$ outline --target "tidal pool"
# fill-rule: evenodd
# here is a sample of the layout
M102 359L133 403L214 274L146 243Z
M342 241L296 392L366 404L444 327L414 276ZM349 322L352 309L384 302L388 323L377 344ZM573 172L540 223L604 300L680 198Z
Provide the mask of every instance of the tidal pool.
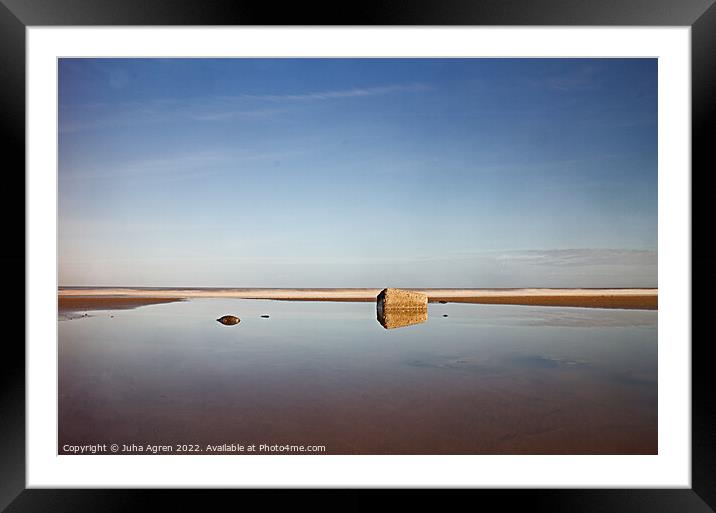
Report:
M426 318L391 330L379 323L374 303L299 302L234 299L196 299L188 301L147 306L131 310L100 310L59 321L58 453L69 453L65 446L115 443L133 453L146 452L146 446L161 445L207 454L207 446L270 447L244 454L303 453L295 447L319 446L319 454L657 454L657 311L644 311L466 304L430 304ZM215 320L226 314L241 318L237 325L223 325Z

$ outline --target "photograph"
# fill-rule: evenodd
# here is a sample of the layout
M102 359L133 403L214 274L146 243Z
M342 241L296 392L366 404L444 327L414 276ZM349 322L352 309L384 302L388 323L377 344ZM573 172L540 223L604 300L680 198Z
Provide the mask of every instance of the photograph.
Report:
M658 455L659 58L257 57L59 57L57 61L57 455Z

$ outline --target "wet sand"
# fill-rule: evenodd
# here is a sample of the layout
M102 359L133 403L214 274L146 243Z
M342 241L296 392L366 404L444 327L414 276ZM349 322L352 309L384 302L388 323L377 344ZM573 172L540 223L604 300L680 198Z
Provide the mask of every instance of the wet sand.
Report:
M575 307L594 308L658 310L658 295L602 296L597 295L589 296L565 296L501 296L497 297L431 298L430 302L440 302L492 304Z
M332 289L279 289L219 288L62 288L58 291L60 311L124 308L196 298L231 298L306 301L374 302L381 289L352 288ZM430 302L497 304L626 309L656 310L658 306L658 289L524 289L409 289L427 294Z
M59 313L67 313L80 311L120 309L131 309L141 306L174 302L184 300L180 298L133 297L77 297L60 295L58 298L58 309Z

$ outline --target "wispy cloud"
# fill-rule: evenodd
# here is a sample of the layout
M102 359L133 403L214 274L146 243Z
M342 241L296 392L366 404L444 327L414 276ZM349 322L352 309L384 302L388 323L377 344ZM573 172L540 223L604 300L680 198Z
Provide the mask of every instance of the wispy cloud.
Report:
M649 250L607 249L562 249L558 250L530 250L505 252L494 256L500 262L520 263L541 266L598 266L605 265L612 266L637 265L641 266L657 264L657 252Z
M230 119L251 119L266 118L283 113L283 110L271 109L262 109L258 110L217 110L213 111L187 114L188 117L194 120L201 121L218 121Z
M260 95L244 94L239 96L242 98L269 101L320 101L338 99L354 98L375 96L401 92L422 92L432 90L428 85L419 83L414 83L410 84L399 84L382 86L365 88L355 88L339 90L335 90L311 92L296 94L282 94Z
M303 92L297 93L291 92L276 94L256 94L242 93L234 95L216 95L182 99L172 98L157 98L142 102L132 101L116 104L95 103L69 106L60 104L60 133L71 133L105 128L152 124L169 122L174 123L184 120L203 122L216 122L234 119L267 119L290 112L291 108L287 105L282 108L271 108L268 104L291 104L373 97L400 93L421 92L433 90L431 86L420 83L407 83L376 86L372 87Z
M162 157L139 159L103 168L91 168L79 170L60 170L59 181L96 180L139 179L160 178L165 182L170 181L195 178L215 174L221 170L247 162L274 162L305 154L307 150L296 150L257 152L245 150L209 150L189 153L179 153Z
M248 102L253 106L258 102L281 103L305 103L335 100L373 97L404 92L420 92L432 90L428 85L418 83L410 84L397 84L365 88L357 88L299 93L269 94L242 94L231 96L220 96L203 99L202 103L186 105L191 119L202 121L221 121L234 118L254 119L265 118L286 113L288 109L245 108Z
M326 256L316 256L298 257L294 255L282 257L261 257L260 261L270 261L276 263L326 264L339 263L346 265L369 264L446 264L460 262L474 262L482 265L490 262L504 265L569 267L594 266L634 266L643 267L657 265L657 252L649 250L611 249L566 249L562 250L535 250L450 252L436 255L412 255L398 254L394 255Z

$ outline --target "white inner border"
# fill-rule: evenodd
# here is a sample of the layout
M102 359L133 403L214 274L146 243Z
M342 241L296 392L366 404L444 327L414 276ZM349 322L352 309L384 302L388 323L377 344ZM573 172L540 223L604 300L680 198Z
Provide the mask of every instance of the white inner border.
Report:
M118 28L28 27L27 32L27 251L28 259L26 319L43 319L49 322L27 322L27 487L152 487L315 486L467 486L490 487L690 487L690 391L691 292L690 189L690 27L650 28L546 28L468 27L362 28L304 27L282 28ZM57 57L154 57L576 57L659 57L658 141L659 180L658 277L660 291L658 328L659 452L657 456L399 456L58 456L56 444L56 282L56 252Z

